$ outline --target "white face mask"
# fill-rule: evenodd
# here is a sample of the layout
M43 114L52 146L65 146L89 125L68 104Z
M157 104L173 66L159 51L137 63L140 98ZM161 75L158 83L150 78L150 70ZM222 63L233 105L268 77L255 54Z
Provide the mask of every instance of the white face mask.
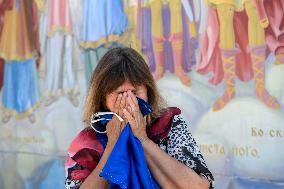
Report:
M102 133L100 134L106 133L106 131L99 131L93 126L93 122L94 123L101 121L109 121L113 118L107 118L102 116L105 115L114 115L118 118L120 122L123 122L124 121L122 117L121 117L117 114L113 112L98 112L92 115L90 125L92 128L93 129L98 133Z

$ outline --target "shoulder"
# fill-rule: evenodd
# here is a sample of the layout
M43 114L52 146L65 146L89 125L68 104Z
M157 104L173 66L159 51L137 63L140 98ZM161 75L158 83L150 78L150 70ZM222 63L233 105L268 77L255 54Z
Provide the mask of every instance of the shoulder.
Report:
M173 118L172 124L172 128L178 127L176 128L182 128L189 129L190 125L189 126L189 122L186 118L185 115L181 113L182 114L175 115Z
M103 152L103 147L99 141L96 136L96 134L93 130L89 128L86 128L84 129L78 133L78 134L73 140L70 145L68 149L68 155L72 158L75 154L84 149L89 149L94 150L98 152Z
M169 132L168 137L169 141L173 142L174 143L181 143L185 145L196 145L196 143L190 131L190 123L185 117L183 114L178 114L180 115L175 115L172 122L171 128Z
M69 147L65 163L65 175L67 179L75 181L83 181L90 173L96 166L99 160L102 155L104 150L103 146L98 139L97 140L96 133L91 129L87 128L79 132L77 136L74 138Z
M152 122L150 127L147 128L147 133L148 137L154 141L157 141L166 137L168 134L171 128L173 120L175 116L181 113L181 111L179 108L173 107L167 107L160 116Z
M172 133L178 133L176 132L182 133L186 133L191 134L190 129L191 131L191 126L190 122L186 117L184 114L179 114L174 116L171 124L171 129L169 134Z

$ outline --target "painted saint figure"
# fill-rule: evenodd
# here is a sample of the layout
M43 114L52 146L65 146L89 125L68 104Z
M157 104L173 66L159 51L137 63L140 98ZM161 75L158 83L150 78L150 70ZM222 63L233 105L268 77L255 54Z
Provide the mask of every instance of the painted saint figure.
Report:
M166 1L158 0L154 0L150 1L141 1L142 6L140 16L140 32L139 32L141 43L142 53L144 53L148 59L149 65L154 74L155 79L157 80L162 78L166 69L168 69L176 74L184 85L190 86L191 80L187 74L195 63L195 48L197 48L197 39L196 25L192 7L193 2L186 0L170 0Z
M42 16L42 28L44 35L41 36L42 49L42 53L46 53L46 87L45 96L46 100L44 104L49 105L58 99L58 97L62 95L66 95L75 107L79 105L79 102L77 98L79 94L79 90L77 84L77 80L73 55L73 46L74 40L72 23L70 11L69 0L45 0L45 12Z
M109 46L117 46L120 42L124 41L128 33L127 29L128 25L128 19L126 13L124 12L122 0L103 1L91 0L84 0L82 10L82 29L80 32L80 44L84 51L84 59L86 78L87 85L88 85L92 74L98 62L108 49ZM76 8L73 14L75 14Z
M225 91L221 97L217 99L213 106L213 110L217 111L221 109L235 97L235 80L237 75L242 81L248 81L254 78L255 84L255 93L258 98L269 107L277 109L281 107L280 106L275 97L271 96L266 89L265 82L265 67L264 63L266 58L266 49L264 29L268 26L268 21L265 15L260 14L263 9L263 2L258 0L243 0L240 5L236 0L209 0L208 19L207 29L202 37L201 48L201 59L198 68L198 73L205 74L213 70L214 76L209 82L216 85L224 79L225 87Z
M34 1L14 0L10 0L11 9L6 9L4 13L2 31L0 35L0 56L5 60L4 77L2 95L2 101L4 109L4 115L2 119L4 123L8 122L12 116L19 118L29 117L30 122L35 122L34 110L39 106L39 93L36 68L36 59L37 55L36 44L36 27L35 18L37 10L35 10Z

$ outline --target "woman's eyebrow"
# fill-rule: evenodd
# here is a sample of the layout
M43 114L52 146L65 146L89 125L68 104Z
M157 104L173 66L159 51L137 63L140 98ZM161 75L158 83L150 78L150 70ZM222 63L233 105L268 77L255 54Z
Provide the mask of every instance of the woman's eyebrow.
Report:
M137 87L133 87L135 88L127 89L121 89L121 88L114 91L119 92L126 92L130 90L131 91L137 91Z
M125 91L122 90L115 90L114 93L121 93Z
M121 93L129 91L127 90L136 91L136 89L130 89L126 90L122 89L119 89L114 92Z

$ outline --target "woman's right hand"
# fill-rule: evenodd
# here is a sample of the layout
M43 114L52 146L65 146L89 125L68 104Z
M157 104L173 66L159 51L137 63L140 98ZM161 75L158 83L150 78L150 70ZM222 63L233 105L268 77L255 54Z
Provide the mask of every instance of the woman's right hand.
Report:
M126 121L125 119L122 111L125 107L127 95L126 91L125 93L121 94L119 94L117 98L114 106L114 110L111 110L114 112L124 119L123 123L122 121L121 123L117 117L114 114L112 120L109 121L106 127L107 137L108 137L108 141L107 145L109 145L114 146L122 131L126 123Z

